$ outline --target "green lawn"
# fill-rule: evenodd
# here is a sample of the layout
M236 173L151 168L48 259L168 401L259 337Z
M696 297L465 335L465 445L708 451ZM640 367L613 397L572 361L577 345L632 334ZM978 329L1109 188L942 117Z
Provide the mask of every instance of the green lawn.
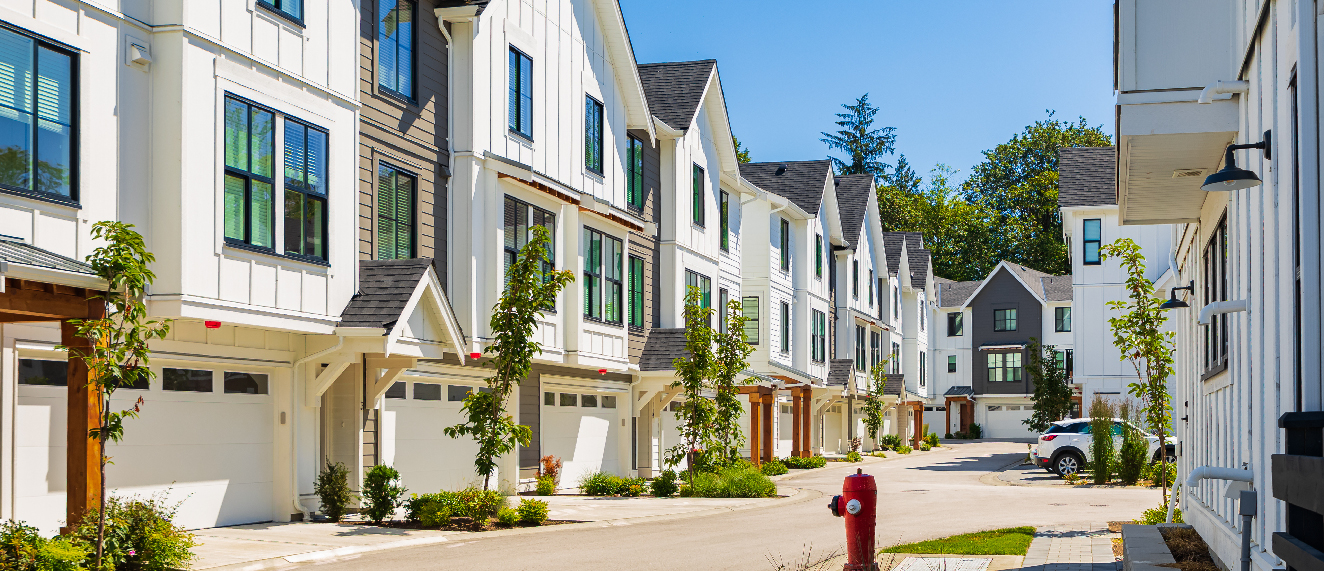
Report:
M971 555L1025 555L1034 535L1035 527L1017 527L979 532L890 547L882 550L883 553L946 554Z

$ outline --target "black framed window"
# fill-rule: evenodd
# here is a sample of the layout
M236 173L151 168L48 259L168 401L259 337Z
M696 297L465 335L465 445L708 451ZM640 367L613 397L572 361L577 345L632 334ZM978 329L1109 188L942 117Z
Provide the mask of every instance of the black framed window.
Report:
M1085 265L1097 265L1101 263L1100 251L1101 241L1101 219L1087 219L1083 221L1083 255L1082 260Z
M58 200L78 200L75 184L77 139L75 101L76 59L72 53L10 30L0 29L0 186L21 193Z
M644 152L643 143L637 138L629 136L627 146L626 176L627 180L627 204L635 210L643 210L645 201L643 176L644 164Z
M870 372L882 362L881 343L881 334L876 331L870 331Z
M19 359L18 384L25 385L58 386L62 387L67 386L67 361L24 359Z
M788 221L784 219L780 219L779 230L780 264L783 271L789 271L791 258L790 245L790 225Z
M415 193L417 180L415 176L384 163L380 163L378 169L377 219L378 259L409 259L415 256L414 232L415 212Z
M893 374L901 374L901 364L900 353L901 349L900 344L893 342L892 345L892 350L890 363Z
M780 302L780 348L781 352L786 353L790 352L791 340L791 318L789 305L785 302Z
M1227 270L1228 272L1227 229L1226 216L1214 229L1204 249L1202 261L1204 304L1229 300ZM1228 357L1228 314L1212 316L1209 324L1204 326L1204 367L1206 374L1213 374L1226 368Z
M592 172L599 174L603 174L603 157L604 135L603 104L590 96L585 96L585 167Z
M163 390L169 391L192 392L214 392L213 383L213 371L207 370L196 370L169 368L162 369Z
M268 375L240 372L223 372L223 392L229 394L268 394Z
M392 384L392 386L385 391L384 398L389 399L405 399L407 395L407 383L402 381L397 381Z
M926 367L927 369L926 360L926 353L921 351L918 356L919 358L919 384L921 387L926 385L927 374Z
M1072 329L1072 307L1055 307L1055 332L1070 332Z
M947 359L947 369L949 373L953 373L957 372L957 355L949 355Z
M866 370L867 349L866 348L866 331L865 327L857 325L855 328L855 363L856 369L862 371Z
M612 323L622 323L622 302L623 292L622 283L623 245L622 241L587 227L583 229L585 247L583 277L584 283L585 317L594 320L602 320Z
M1023 378L1022 353L1016 352L1014 353L987 353L988 382L1020 382Z
M604 306L603 311L606 322L620 324L624 318L624 249L622 241L606 235L603 245L605 250L602 255L604 280Z
M823 236L820 234L815 234L815 272L816 278L821 278L823 274L823 261L824 257L823 246Z
M555 267L555 214L506 195L504 205L504 220L503 224L504 244L504 273L508 282L509 269L517 259L520 251L529 241L532 236L532 226L542 226L546 228L551 238L548 244L549 261L543 263L543 272L549 272Z
M258 5L277 12L302 23L304 0L257 0Z
M729 291L725 288L719 288L718 294L717 317L717 327L719 335L727 333L727 323L729 319Z
M869 279L866 283L866 287L868 288L868 306L871 307L874 305L874 292L873 285L875 281L874 276L874 270L870 269L869 272Z
M963 313L958 311L959 312L951 312L947 313L947 336L951 337L963 335Z
M853 298L859 300L859 263L857 258L851 260L851 276L852 282L851 286Z
M628 273L629 323L630 327L642 328L644 324L644 264L643 259L635 256L630 256Z
M893 290L893 313L895 319L899 319L901 310L901 288L899 284Z
M585 307L584 313L585 317L595 320L601 320L602 274L602 237L601 233L585 227L584 232L585 251L584 258L583 281L583 292Z
M274 225L275 115L272 111L233 97L225 97L225 120L224 235L227 240L267 249L274 249Z
M327 131L287 118L284 122L284 181L285 203L284 252L326 260L327 210Z
M719 191L719 219L720 247L722 251L729 251L729 194L725 191Z
M415 56L415 3L409 0L378 0L377 26L378 30L378 59L377 66L379 87L409 99L414 99Z
M700 295L700 307L706 309L711 307L711 296L712 292L711 279L707 276L698 273L691 270L686 270L686 291L688 292L689 288L698 288Z
M705 172L703 168L696 164L692 165L692 195L691 199L692 207L692 222L696 225L703 227L706 221L706 216L704 196L706 187Z
M532 140L532 58L512 46L509 52L509 65L508 124L509 130Z
M811 356L813 361L818 362L824 362L826 359L826 316L823 312L816 310L812 310L811 319L812 334L811 343Z
M744 330L746 343L756 346L759 342L759 298L756 296L747 296L742 298L741 303L741 310L745 318Z
M1018 310L1014 309L994 309L994 331L1002 332L1007 331L1016 331L1018 328Z

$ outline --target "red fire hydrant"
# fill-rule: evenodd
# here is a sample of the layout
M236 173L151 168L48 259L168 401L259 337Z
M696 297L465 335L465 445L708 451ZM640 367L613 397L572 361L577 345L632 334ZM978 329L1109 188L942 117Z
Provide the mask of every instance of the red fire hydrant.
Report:
M874 557L876 516L877 489L874 478L857 469L857 474L845 477L843 488L843 493L832 498L828 506L835 517L844 517L847 541L848 562L843 566L844 571L875 571L879 569Z

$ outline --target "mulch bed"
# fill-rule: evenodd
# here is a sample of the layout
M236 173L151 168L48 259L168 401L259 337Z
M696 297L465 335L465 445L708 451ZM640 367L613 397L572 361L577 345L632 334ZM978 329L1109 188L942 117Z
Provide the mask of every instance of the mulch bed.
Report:
M1162 565L1186 571L1219 571L1211 556L1207 545L1193 528L1162 527L1158 528L1177 563Z

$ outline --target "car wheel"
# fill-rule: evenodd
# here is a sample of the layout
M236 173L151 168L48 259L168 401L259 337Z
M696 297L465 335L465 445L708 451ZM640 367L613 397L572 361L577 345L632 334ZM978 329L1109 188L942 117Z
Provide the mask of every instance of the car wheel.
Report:
M1057 457L1053 463L1053 471L1061 477L1065 477L1069 474L1077 474L1083 465L1083 458L1078 454L1074 452L1064 452Z
M1167 451L1167 462L1170 464L1175 464L1177 461L1175 454L1171 451ZM1160 454L1156 451L1152 459L1152 463L1156 464L1160 462L1161 458Z

